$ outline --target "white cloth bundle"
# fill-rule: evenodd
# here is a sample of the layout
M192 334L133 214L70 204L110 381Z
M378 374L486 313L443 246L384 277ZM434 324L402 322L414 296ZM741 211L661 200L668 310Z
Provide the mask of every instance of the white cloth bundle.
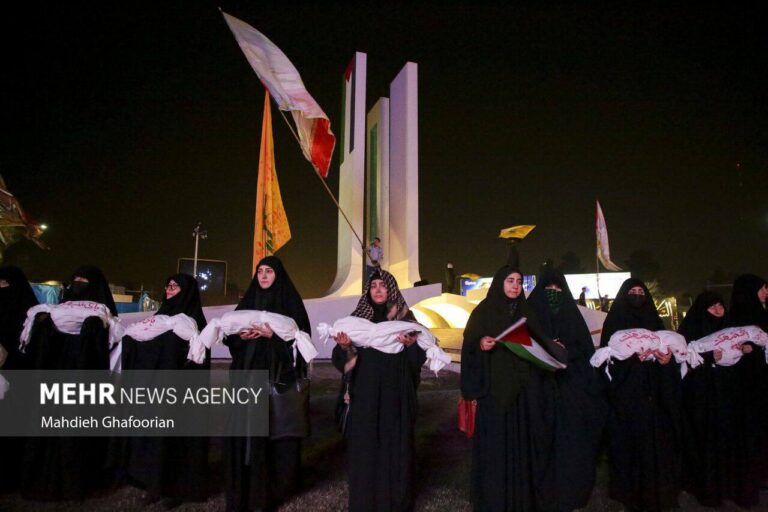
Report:
M5 393L9 390L10 386L7 380L1 375L0 376L0 400L4 399Z
M607 361L609 362L606 366L606 374L611 378L609 369L610 359L624 360L649 350L657 350L663 353L667 353L671 350L677 362L681 364L681 377L686 376L689 364L693 369L702 363L702 358L695 351L689 351L684 337L676 332L664 330L654 331L643 329L628 329L618 331L610 337L608 346L596 350L590 361L593 367L598 367Z
M184 313L172 316L164 315L154 315L146 318L142 321L133 324L125 329L125 335L131 337L137 341L142 342L153 339L168 331L172 331L175 335L189 343L188 359L198 364L205 363L205 347L199 340L199 331L196 321ZM122 343L117 351L121 351Z
M425 327L417 323L401 321L389 321L374 323L366 319L352 316L348 316L338 320L331 326L325 323L319 324L317 328L321 340L325 345L330 337L336 336L340 332L345 332L356 347L372 348L390 354L400 353L405 347L398 339L399 334L418 331L417 342L420 347L425 350L429 369L436 373L452 361L450 357L439 347L433 334Z
M119 357L115 357L115 348L120 342L124 334L124 330L118 317L112 315L108 307L103 304L90 301L69 301L57 305L45 304L40 304L29 309L20 338L22 350L28 343L35 317L38 313L48 313L56 328L61 332L72 335L79 335L84 321L88 318L94 316L100 319L109 334L110 368L114 370L119 370Z
M723 366L732 366L740 360L743 354L742 349L743 342L751 342L764 348L768 346L768 334L757 326L751 325L750 326L732 327L718 331L698 340L688 343L689 350L700 353L718 350L722 351L722 357L716 364ZM768 363L768 351L766 351L766 363Z
M236 334L245 329L249 329L255 325L261 325L268 323L275 334L286 341L294 340L294 362L296 358L296 351L300 352L304 360L308 362L315 358L319 353L314 346L309 335L299 329L295 321L290 317L266 311L248 310L226 312L222 317L211 320L199 335L199 340L204 346L209 348L222 341L225 336Z

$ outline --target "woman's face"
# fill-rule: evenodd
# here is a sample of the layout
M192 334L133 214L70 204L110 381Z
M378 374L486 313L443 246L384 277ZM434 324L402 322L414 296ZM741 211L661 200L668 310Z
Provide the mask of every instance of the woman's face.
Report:
M386 303L388 294L388 290L383 280L379 279L375 279L371 282L370 293L370 298L374 304L382 304Z
M75 276L73 279L73 282L78 283L89 283L89 281L87 278L79 276Z
M257 279L261 288L263 289L267 289L272 286L275 280L276 276L273 268L267 265L260 265L257 270Z
M177 295L181 290L180 285L172 279L165 285L165 289L166 301Z
M554 291L562 292L562 289L556 284L553 283L546 286L545 285L545 289L556 290Z
M0 279L0 288L7 288L11 285L10 284L7 280L3 279Z
M629 289L628 294L631 295L640 295L644 296L645 294L643 287L639 286L635 286Z
M504 292L506 296L511 299L515 299L519 297L522 292L523 288L523 282L522 275L517 272L513 272L506 277L504 281Z
M723 318L725 311L723 304L718 302L712 305L707 308L707 312L711 315L717 318Z
M764 285L757 291L758 298L761 303L762 304L766 304L766 300L768 297L768 285Z

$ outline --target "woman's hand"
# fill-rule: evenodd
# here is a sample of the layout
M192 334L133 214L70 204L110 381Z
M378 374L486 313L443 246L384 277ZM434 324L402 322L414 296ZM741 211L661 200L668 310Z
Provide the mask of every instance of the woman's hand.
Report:
M272 338L274 333L268 323L265 323L261 325L255 324L252 326L252 330L258 333L260 337L268 338Z
M336 336L333 336L334 341L342 348L347 351L351 346L351 340L347 334L343 332L338 332Z
M261 336L255 329L251 328L247 329L245 329L241 330L239 334L241 339L248 340L256 339L257 338Z
M715 362L719 362L722 358L723 354L723 351L718 349L715 349L713 352L713 357Z
M480 341L480 349L483 351L489 351L495 348L497 341L492 337L488 336L484 336Z
M406 347L410 346L416 341L417 337L416 335L410 335L406 333L403 333L399 335L397 339L401 343Z
M655 351L654 352L654 356L655 355L659 364L664 365L668 364L670 361L672 356L672 352L670 351L666 353L662 353L661 351L657 350Z
M741 349L743 354L748 354L752 352L754 350L753 349L752 345L745 343L746 344L742 344Z
M649 349L638 354L637 355L640 361L643 362L647 360L654 355L652 350Z

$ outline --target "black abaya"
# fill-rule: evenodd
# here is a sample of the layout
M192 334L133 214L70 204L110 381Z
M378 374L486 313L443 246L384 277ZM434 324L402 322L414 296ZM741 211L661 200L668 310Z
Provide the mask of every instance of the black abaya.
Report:
M349 378L351 402L346 431L348 460L349 512L400 511L412 510L413 505L414 433L417 404L417 389L420 382L420 370L426 359L426 353L415 343L396 354L387 354L372 348L358 348L355 366ZM382 270L377 270L369 276L364 292L353 314L377 323L392 320L415 321L406 304L392 275ZM375 305L370 298L371 283L377 279L383 280L387 290L387 304ZM347 359L343 349L336 345L333 355L334 364L342 373Z
M275 508L299 488L300 482L301 456L301 439L293 438L274 440L264 437L234 437L225 440L226 487L226 509L230 512L265 509L270 510ZM225 343L229 348L232 358L231 370L269 370L271 379L277 378L273 373L280 367L279 381L289 384L306 375L306 364L298 352L295 362L292 347L294 340L283 340L275 334L269 339L243 339L237 334L226 337ZM270 288L262 289L255 275L249 288L236 308L267 311L291 317L295 320L300 330L311 334L309 320L301 298L279 259L269 255L258 263L257 270L264 265L274 269L275 279Z
M104 483L104 460L107 443L107 438L67 437L42 437L28 439L23 462L21 490L24 498L38 500L81 500ZM35 319L26 350L33 368L44 370L109 370L109 334L99 317L86 317L79 335L66 334L57 330L49 315L41 312Z
M130 480L144 488L150 496L169 499L177 502L205 500L207 494L208 454L208 437L132 437L126 439L125 470ZM122 370L181 370L187 368L198 368L187 360L189 344L170 330L150 340L138 341L129 336L123 337ZM186 274L177 274L167 278L166 285L172 280L179 285L180 290L173 298L164 299L156 314L169 315L185 314L194 320L200 331L206 326L196 278Z
M553 457L546 480L551 487L546 496L552 500L543 508L554 511L570 511L587 505L595 482L598 449L607 414L607 404L597 371L589 361L594 352L592 338L562 273L555 271L547 271L540 277L536 287L528 299L545 334L560 341L568 350L568 367L555 373L556 393L554 398L556 415ZM562 291L546 290L547 285L557 285Z
M688 373L683 381L683 407L684 433L682 475L682 487L695 496L703 506L719 506L723 499L728 499L743 507L753 507L759 500L759 479L752 469L757 435L748 427L751 413L744 400L746 390L742 375L742 361L730 366L716 366L712 353L705 353L703 364ZM704 292L697 297L678 330L690 342L700 339L725 327L727 322L726 317L718 318L708 312L707 308L717 303L724 304L722 297L715 292Z
M611 367L612 379L608 385L610 409L607 426L611 463L610 496L632 510L659 510L677 507L680 488L681 400L680 366L673 359L665 365L652 361L643 362L635 355L623 361L615 361ZM612 334L622 329L641 328L656 331L664 328L647 287L639 279L628 279L622 285L604 323L601 344L606 346ZM631 305L628 291L635 286L643 287L645 300L642 305Z
M19 350L20 336L28 309L38 303L33 291L26 277L20 268L8 265L0 267L0 278L8 283L7 287L0 288L0 344L8 354L2 368L6 370L18 370L28 368L28 360ZM25 442L24 438L9 437L0 439L0 451L3 455L4 463L0 464L0 493L10 492L18 488L20 477L20 466Z
M516 299L508 299L503 290L503 282L511 273L519 271L506 265L496 273L486 298L472 313L465 329L461 363L461 395L468 400L477 400L476 427L472 451L472 465L470 487L474 510L491 512L544 510L551 506L551 489L545 480L552 462L554 445L556 380L554 373L542 369L518 357L504 347L498 345L490 351L480 351L480 340L485 336L495 337L523 316L533 337L554 356L563 362L568 358L564 349L555 350L552 342L537 325L535 315L522 294Z

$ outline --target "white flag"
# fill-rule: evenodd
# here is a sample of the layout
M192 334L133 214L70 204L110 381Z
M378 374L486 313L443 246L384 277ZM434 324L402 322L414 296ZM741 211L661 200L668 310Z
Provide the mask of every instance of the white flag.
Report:
M599 201L596 201L596 229L597 251L597 256L599 260L607 270L616 271L620 271L623 270L610 260L610 253L607 230L606 224Z
M303 153L323 178L327 177L329 165L335 144L335 136L331 131L328 117L306 89L297 70L283 52L263 34L239 19L222 12L226 21L249 63L276 102L280 110L291 112L295 122Z

